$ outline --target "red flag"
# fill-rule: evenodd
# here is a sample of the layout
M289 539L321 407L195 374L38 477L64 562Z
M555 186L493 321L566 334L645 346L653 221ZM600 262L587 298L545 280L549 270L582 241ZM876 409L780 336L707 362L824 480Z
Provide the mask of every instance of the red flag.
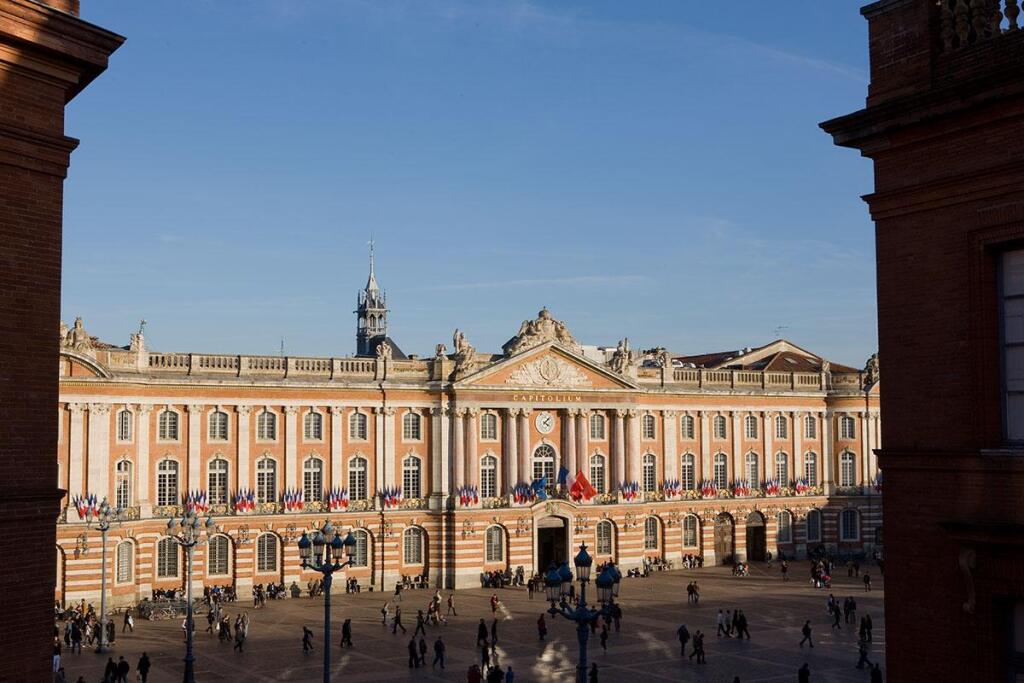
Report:
M578 471L575 480L570 489L570 495L575 498L579 497L588 500L598 495L597 491L585 476L582 471Z

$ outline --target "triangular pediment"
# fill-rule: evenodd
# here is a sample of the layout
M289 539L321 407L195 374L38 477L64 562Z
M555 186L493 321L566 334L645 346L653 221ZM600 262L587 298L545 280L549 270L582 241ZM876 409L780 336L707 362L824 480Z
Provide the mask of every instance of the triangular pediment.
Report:
M455 387L487 387L515 389L582 390L634 389L638 386L630 379L619 375L579 355L552 341L544 343L512 356L502 359L463 378L456 383Z

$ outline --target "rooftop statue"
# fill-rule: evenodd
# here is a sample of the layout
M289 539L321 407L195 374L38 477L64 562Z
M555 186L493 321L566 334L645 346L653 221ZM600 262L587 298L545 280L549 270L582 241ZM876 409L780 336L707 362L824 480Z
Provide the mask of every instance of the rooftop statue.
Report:
M555 341L577 353L581 352L581 346L573 337L563 322L554 318L546 307L538 313L538 317L534 320L524 320L515 336L502 346L505 355L510 356L548 341Z
M71 349L77 351L91 351L94 345L92 339L85 329L81 317L76 317L72 328L68 329L62 321L60 329L62 335L61 346L66 349Z
M630 349L628 338L625 338L619 341L616 349L610 361L610 365L613 371L625 375L631 369L634 364L632 352Z

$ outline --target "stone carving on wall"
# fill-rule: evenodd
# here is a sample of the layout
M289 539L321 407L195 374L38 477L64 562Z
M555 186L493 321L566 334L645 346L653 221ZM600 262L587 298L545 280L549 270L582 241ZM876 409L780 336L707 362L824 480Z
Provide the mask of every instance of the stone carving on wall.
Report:
M510 356L548 341L555 341L577 353L581 353L582 349L562 321L555 319L545 306L538 314L538 316L534 321L524 320L517 334L502 347L506 356Z
M539 359L525 364L516 369L506 380L506 384L519 386L570 387L590 386L591 382L587 375L568 362L550 355L546 355Z
M376 357L380 360L391 360L393 352L391 344L386 339L382 339L377 346L376 351Z
M455 373L457 377L465 374L471 370L476 357L476 353L475 349L468 341L465 335L458 327L453 334L453 340L455 367Z
M634 364L634 360L630 349L628 337L620 340L610 362L611 369L616 372L623 375L627 374Z
M61 347L65 349L69 349L81 352L89 352L93 350L94 346L92 339L85 329L81 317L76 317L73 327L69 329L67 325L61 322L60 327L61 343Z
M879 372L879 358L877 352L870 356L866 363L864 370L864 388L869 389L880 380Z

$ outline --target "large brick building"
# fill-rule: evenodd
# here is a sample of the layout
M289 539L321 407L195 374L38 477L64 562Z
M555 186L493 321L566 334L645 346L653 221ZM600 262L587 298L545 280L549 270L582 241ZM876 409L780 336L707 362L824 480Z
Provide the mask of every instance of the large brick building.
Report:
M7 621L5 646L0 653L0 680L47 680L52 650L52 582L54 578L54 525L61 497L55 486L56 467L51 455L58 439L52 415L58 396L58 381L50 363L59 349L52 330L59 320L60 297L63 187L71 153L78 141L64 134L64 106L106 68L108 57L124 39L78 19L78 0L0 0L0 319L0 557L0 585L5 586L3 606Z
M871 553L881 539L881 510L873 449L880 445L878 364L872 359L865 371L834 364L782 340L758 348L690 357L630 350L625 340L615 349L581 345L547 310L523 324L498 354L478 353L458 330L451 351L440 345L429 359L403 355L387 334L387 310L374 273L358 299L357 356L340 358L269 357L150 352L140 330L125 348L112 347L90 337L80 320L60 334L59 482L70 494L58 532L58 598L95 600L100 586L98 534L81 523L72 498L89 493L125 508L127 521L111 530L108 585L116 602L130 602L183 582L182 558L173 542L164 539L166 518L182 509L183 496L200 490L213 511L218 533L196 556L196 586L233 584L243 592L255 583L310 579L300 568L296 536L325 517L358 537L357 563L348 574L379 590L403 576L427 575L432 584L453 587L478 585L481 570L545 567L585 541L600 560L613 558L627 568L648 558L763 559L768 553L800 556L819 546L841 553ZM589 500L574 500L555 484L560 468L586 475L600 494ZM517 494L544 477L548 495L520 500Z
M885 443L879 458L886 475L884 496L887 518L887 663L891 680L1014 681L1024 676L1024 459L1020 450L1024 440L1022 299L1024 294L1024 201L1015 194L1024 184L1024 79L1024 31L1019 30L1022 8L1019 0L882 0L862 9L869 22L871 81L865 109L822 125L838 144L857 148L874 162L875 191L866 198L876 225L880 355L886 360Z

